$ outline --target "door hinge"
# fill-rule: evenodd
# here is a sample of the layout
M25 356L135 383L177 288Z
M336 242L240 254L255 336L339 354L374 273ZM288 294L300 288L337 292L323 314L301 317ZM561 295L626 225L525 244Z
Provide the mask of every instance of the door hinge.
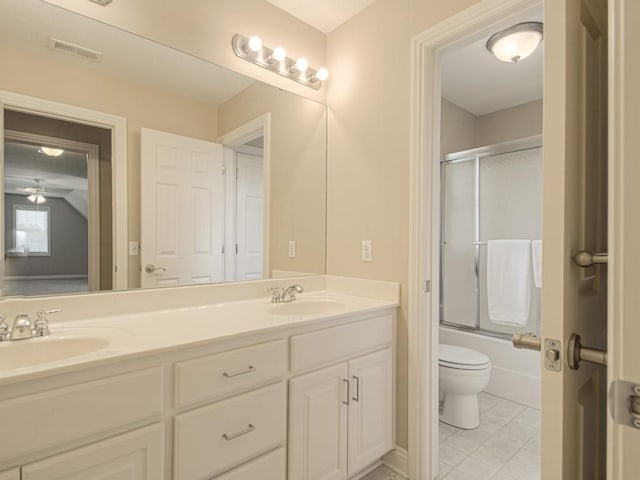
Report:
M224 256L225 252L225 245L223 244L221 250L221 252Z
M424 292L426 293L430 293L431 291L431 281L426 279L424 287Z
M221 165L220 169L221 171L221 175L225 175L226 173L226 167L225 165Z
M235 247L235 253L238 254L238 244L236 244Z
M622 380L616 380L611 382L609 393L609 401L610 413L615 423L631 426L640 431L640 384Z

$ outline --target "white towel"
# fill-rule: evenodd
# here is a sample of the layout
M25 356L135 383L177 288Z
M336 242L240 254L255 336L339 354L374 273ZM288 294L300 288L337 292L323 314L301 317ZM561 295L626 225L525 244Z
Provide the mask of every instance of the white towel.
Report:
M531 255L531 240L494 240L487 242L487 290L489 317L491 322L515 326L526 326L529 314L531 287L531 275L530 271Z
M533 273L534 283L537 288L542 288L542 240L533 240L531 245L532 251L532 257Z

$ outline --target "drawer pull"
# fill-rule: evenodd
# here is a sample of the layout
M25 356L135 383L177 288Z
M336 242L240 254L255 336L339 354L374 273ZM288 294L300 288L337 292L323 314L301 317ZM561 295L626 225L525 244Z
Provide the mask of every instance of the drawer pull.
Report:
M357 402L359 402L360 381L359 377L354 375L352 378L356 381L355 394L355 396L351 399Z
M341 402L345 405L349 405L350 389L350 383L348 379L342 379L342 381L345 385L346 383L346 401L344 400Z
M231 373L225 372L223 372L223 376L227 378L231 378L243 375L254 372L257 370L254 366L249 365L247 369Z
M252 431L257 430L255 426L249 423L248 428L247 428L239 432L232 434L227 435L229 434L224 433L222 436L226 441L230 441L234 439L252 432Z

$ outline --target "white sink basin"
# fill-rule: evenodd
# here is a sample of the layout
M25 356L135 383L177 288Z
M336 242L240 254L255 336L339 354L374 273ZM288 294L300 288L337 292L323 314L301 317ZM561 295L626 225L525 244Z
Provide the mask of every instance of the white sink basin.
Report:
M345 309L345 304L331 300L326 300L320 299L314 300L308 299L310 300L295 300L289 303L284 303L275 305L267 309L268 313L279 315L314 315L335 313Z
M39 338L35 339L7 341L0 344L0 368L6 369L21 368L64 359L89 353L106 348L110 344L108 340L100 338Z

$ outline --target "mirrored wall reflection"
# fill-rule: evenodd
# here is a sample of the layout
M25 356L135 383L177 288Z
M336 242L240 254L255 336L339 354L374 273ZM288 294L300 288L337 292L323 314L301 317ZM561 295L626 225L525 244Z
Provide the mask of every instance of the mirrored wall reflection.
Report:
M68 269L54 275L87 276L81 291L107 290L114 287L114 270L127 268L127 288L242 280L306 274L325 274L326 230L326 106L268 85L175 50L39 0L11 0L0 3L0 55L8 74L0 76L0 90L30 96L126 118L126 150L128 238L122 245L114 243L113 218L117 218L117 211L111 212L111 176L103 186L102 169L112 169L106 161L117 148L109 139L100 145L99 213L94 222L88 209L86 253L76 248L77 257L86 258L86 268L71 268L71 262L64 262ZM189 140L215 145L219 153L208 167L216 164L215 173L228 172L223 180L213 179L204 190L196 184L199 201L186 206L193 199L194 189L183 189L162 212L177 211L175 219L200 216L192 223L190 238L180 238L166 249L174 229L159 235L161 249L154 249L144 228L146 198L141 191L145 176L141 149L143 128ZM20 251L10 230L5 231L6 277L28 276L8 265L20 256L32 271L36 255L31 246L29 255ZM54 201L53 190L66 188L34 170L19 188L42 188L49 207ZM270 118L269 138L259 135L227 143L224 139L266 115ZM197 271L177 272L172 265L187 265L181 259L190 247L197 252L191 265L201 265L214 258L215 268L203 273ZM69 54L68 43L99 53L97 60ZM114 248L128 253L126 265L115 265ZM262 169L249 166L243 154L262 158ZM61 244L55 238L56 223L51 225L52 252ZM5 294L28 294L26 287L18 291L5 284ZM96 142L64 136L58 138L84 143ZM88 169L88 197L91 204L91 175ZM164 226L177 224L164 216ZM26 142L38 148L47 142ZM92 224L99 224L99 233L92 233ZM290 254L289 243L295 242L295 253ZM56 137L40 130L38 135ZM18 130L7 122L4 128ZM7 115L23 115L8 110ZM50 288L49 293L62 293Z
M6 110L4 114L4 245L5 255L3 291L5 296L42 295L84 292L111 289L111 203L110 131L94 127L14 111Z

